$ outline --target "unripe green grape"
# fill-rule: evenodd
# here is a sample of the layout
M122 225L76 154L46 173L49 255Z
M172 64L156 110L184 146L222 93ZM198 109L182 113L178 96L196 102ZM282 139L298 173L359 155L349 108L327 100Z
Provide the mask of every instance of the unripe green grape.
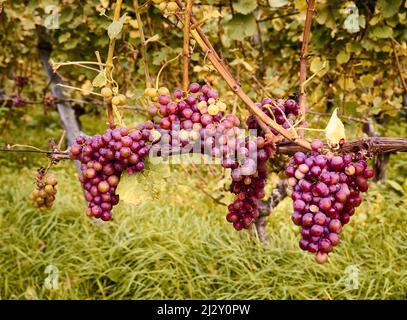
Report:
M172 1L167 4L167 8L169 12L174 13L178 10L178 6L176 2Z
M165 2L161 2L158 7L160 11L165 11L165 10L167 7L167 3Z
M158 90L158 96L163 95L170 95L170 92L168 88L166 87L160 87Z
M104 98L110 98L112 97L113 93L111 89L107 87L103 87L105 88L102 88L101 93Z

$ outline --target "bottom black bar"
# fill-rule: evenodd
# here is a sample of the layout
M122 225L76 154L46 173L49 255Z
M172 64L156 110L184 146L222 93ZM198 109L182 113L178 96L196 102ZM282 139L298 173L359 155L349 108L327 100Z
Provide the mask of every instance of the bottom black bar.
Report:
M301 319L308 318L316 319L329 317L335 315L352 315L353 310L360 309L365 319L369 314L374 315L385 310L388 317L392 311L396 315L399 308L405 308L406 300L392 301L315 301L272 301L218 300L181 300L171 301L165 300L121 301L30 301L0 300L0 307L3 314L7 314L7 310L17 319L20 312L27 313L32 317L37 316L42 318L46 316L55 319L62 317L75 317L82 318L89 315L94 319L104 318L115 319L122 315L126 315L126 319L217 319L274 319L289 318L297 316Z

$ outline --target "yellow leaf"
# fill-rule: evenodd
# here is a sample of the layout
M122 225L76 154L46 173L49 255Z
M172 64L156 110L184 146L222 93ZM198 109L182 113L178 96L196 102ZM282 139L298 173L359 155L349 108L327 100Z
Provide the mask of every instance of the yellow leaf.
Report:
M335 109L325 129L325 133L327 140L328 144L332 147L337 146L339 143L341 139L345 139L345 130L344 126L342 122L337 115L337 109Z
M89 95L93 90L93 88L92 83L88 80L86 80L81 87L82 91L83 89L83 94L85 95Z
M136 19L131 19L128 21L131 27L135 29L138 29L138 23Z
M93 87L101 87L105 85L106 83L106 78L105 71L103 70L93 79L92 83Z

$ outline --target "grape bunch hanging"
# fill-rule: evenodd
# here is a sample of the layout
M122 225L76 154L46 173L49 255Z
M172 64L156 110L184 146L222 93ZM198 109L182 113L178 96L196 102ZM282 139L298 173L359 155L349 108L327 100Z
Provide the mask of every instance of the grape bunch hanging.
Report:
M44 170L39 170L36 179L36 189L32 191L30 195L30 199L32 200L35 207L43 211L51 208L55 200L55 196L57 192L56 186L57 184L57 180L54 174L46 174Z
M295 153L285 172L288 179L288 184L293 202L292 221L297 225L301 226L301 234L302 238L299 243L300 249L316 254L316 261L321 264L327 261L328 255L339 242L339 235L344 225L348 223L355 210L362 202L362 193L368 190L368 179L372 178L374 174L373 169L367 168L367 164L362 155L335 155L331 152L322 149L323 145L319 139L311 142L312 151L307 154L300 152Z

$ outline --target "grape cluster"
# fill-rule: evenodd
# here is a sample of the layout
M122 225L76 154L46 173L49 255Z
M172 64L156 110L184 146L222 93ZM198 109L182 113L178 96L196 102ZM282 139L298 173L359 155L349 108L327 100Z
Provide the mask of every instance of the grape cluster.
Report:
M368 179L372 178L374 174L373 170L367 167L366 161L360 155L335 155L331 152L323 153L323 145L321 141L315 140L311 142L312 150L308 155L297 151L284 172L288 178L289 193L293 200L293 212L291 218L294 223L302 227L301 233L302 237L299 243L301 249L316 254L316 262L321 263L327 262L328 254L339 242L339 235L344 225L348 223L355 210L362 202L362 193L368 190Z
M229 116L222 120L224 110L226 110L226 105L222 102L218 100L218 91L213 89L206 85L201 86L196 83L192 83L189 87L189 94L185 96L184 92L176 89L173 93L174 102L168 94L162 94L157 97L158 104L151 103L150 107L149 114L158 116L156 127L162 135L161 139L163 144L171 144L172 147L184 146L199 140L203 142L205 138L219 134L225 133L225 130L232 129L240 125L239 119L233 115ZM171 135L169 142L163 138L167 134ZM221 119L223 124L220 125Z
M275 101L271 98L266 98L261 102L255 104L268 116L275 120L281 126L286 129L290 128L294 123L294 121L299 114L299 107L297 102L293 99L289 99L285 101L282 99L278 99ZM257 129L260 133L261 136L263 132L256 120L254 115L251 115L247 118L246 123L249 129ZM271 128L272 134L278 135L277 131Z
M131 132L126 128L117 128L112 130L108 129L101 135L97 135L88 138L83 136L78 136L75 143L70 148L70 158L81 161L81 172L79 179L85 190L85 197L88 202L87 215L107 221L111 219L112 215L111 208L119 202L119 197L115 192L122 173L125 169L129 175L143 170L145 165L144 160L150 150L151 145L150 143L152 130L154 126L152 122L148 122L137 127L137 129Z
M33 202L35 207L39 208L41 210L46 210L51 208L55 200L55 196L57 192L56 186L57 182L55 175L51 174L46 175L40 171L36 178L36 182L37 188L31 193L30 198Z
M264 198L265 194L265 187L268 175L267 162L272 152L269 146L267 146L263 137L257 137L256 140L248 140L244 147L240 147L238 152L245 155L242 165L232 170L232 178L231 191L237 195L235 201L228 206L229 212L226 217L227 221L231 222L236 230L248 229L250 225L259 215L258 208L258 200Z
M226 219L233 224L236 230L247 228L258 215L257 201L265 196L264 189L268 173L266 163L271 154L271 149L266 145L264 137L245 137L244 133L240 128L240 120L233 114L223 115L227 105L218 99L218 91L213 89L206 85L201 86L196 83L191 83L188 94L176 89L173 94L174 102L166 93L157 97L158 104L151 103L149 114L160 116L156 128L162 139L154 147L171 150L188 146L195 143L201 146L199 149L215 158L219 158L224 169L231 169L232 178L231 191L237 195L236 200L228 206L229 212Z

